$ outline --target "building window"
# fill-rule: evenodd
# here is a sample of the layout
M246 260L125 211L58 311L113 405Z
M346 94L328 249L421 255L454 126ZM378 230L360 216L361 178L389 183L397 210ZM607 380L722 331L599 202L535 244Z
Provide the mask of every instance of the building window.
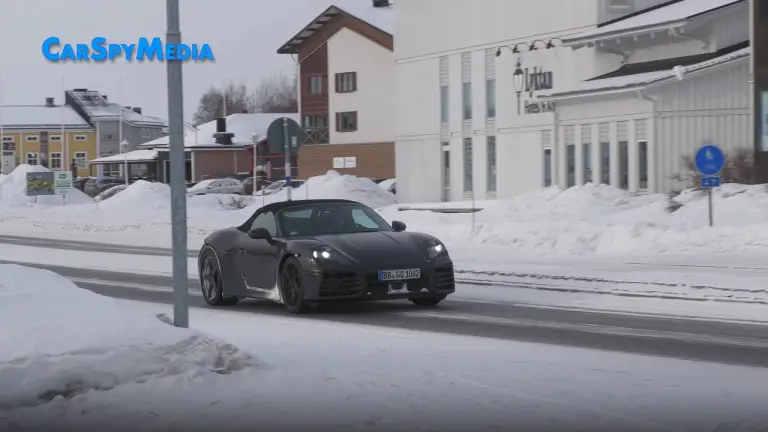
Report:
M598 126L600 150L600 165L599 169L600 175L600 182L604 184L610 184L610 157L611 159L610 150L610 125L607 123L602 123Z
M591 125L582 125L581 130L582 155L583 173L583 179L584 183L589 183L593 181L592 174L592 168L591 161L592 163L591 141Z
M443 162L443 169L442 173L443 185L443 201L450 201L450 144L447 142L443 142L442 146Z
M496 192L497 186L497 166L496 137L490 135L487 139L487 192Z
M466 82L462 84L462 88L463 120L472 120L472 91L471 82Z
M628 178L628 141L619 141L619 173L620 189L628 190Z
M644 190L648 188L648 141L639 141L638 144L639 186L639 189Z
M356 110L351 112L344 112L336 113L336 132L352 132L357 130L357 114Z
M28 135L25 137L25 141L28 142L38 142L39 140L39 136L35 135Z
M449 122L449 86L440 86L440 98L441 120L441 124L445 124Z
M87 135L75 135L74 138L75 141L85 141L88 139Z
M464 149L464 189L463 187L464 192L473 192L473 153L472 144L473 146L472 138L464 138L463 145Z
M38 154L36 153L32 153L32 152L26 154L26 163L29 165L37 165L38 163Z
M490 79L486 81L486 118L496 118L496 79Z
M309 77L309 94L314 95L324 94L323 87L323 76L319 75L317 76L313 76Z
M49 141L54 141L58 142L61 141L61 135L50 135L49 137Z
M544 187L549 187L553 185L553 175L552 177L553 169L553 164L552 149L544 149L543 160L544 167L543 168L544 174L543 179L544 177Z
M62 166L62 157L61 153L55 152L50 154L50 162L49 160L50 167L48 167L52 170L61 170Z
M575 126L570 125L564 128L564 136L566 155L566 187L569 188L575 186L576 182L575 133Z
M346 93L355 92L357 89L357 76L356 72L347 72L343 73L339 73L335 74L335 87L337 93Z
M323 128L328 126L327 121L327 116L323 115L314 115L310 116L304 116L303 118L304 128Z
M14 143L14 137L10 136L4 136L2 141L5 143Z
M78 168L83 169L81 168L86 168L87 156L87 152L76 152L75 155L75 163L77 167Z

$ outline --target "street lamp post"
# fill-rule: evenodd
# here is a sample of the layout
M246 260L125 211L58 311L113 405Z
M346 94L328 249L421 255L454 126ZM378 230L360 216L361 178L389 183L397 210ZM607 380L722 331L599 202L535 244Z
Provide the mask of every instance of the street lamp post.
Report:
M120 144L120 148L122 153L124 157L124 167L123 167L125 182L125 186L129 185L129 181L130 175L129 177L128 158L128 151L130 147L130 143L126 140L123 140Z
M521 97L523 89L524 73L522 69L521 61L519 57L516 61L515 68L513 75L513 83L514 89L516 93L517 99L517 110L519 116L521 113Z

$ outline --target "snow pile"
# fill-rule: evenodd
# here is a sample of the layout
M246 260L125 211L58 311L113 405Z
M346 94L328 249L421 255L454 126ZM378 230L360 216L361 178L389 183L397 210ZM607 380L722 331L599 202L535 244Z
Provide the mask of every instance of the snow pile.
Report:
M296 200L303 199L346 199L360 202L373 208L379 208L389 206L396 202L395 196L382 188L370 179L357 177L352 175L344 175L332 170L323 175L309 178L303 185L292 190L292 199ZM286 200L288 192L284 189L273 195L268 195L265 199L266 203Z
M163 322L140 306L101 296L79 288L55 273L14 265L0 265L0 326L7 330L0 333L0 409L41 405L54 399L97 390L105 391L129 383L147 383L156 378L178 377L183 380L196 377L226 374L254 366L254 359L233 346L195 331L176 328Z
M106 210L117 210L144 211L165 210L170 208L170 187L163 183L140 180L128 186L124 191L101 203L100 207Z
M7 206L25 206L34 202L34 198L26 196L27 173L46 172L51 172L47 168L37 165L31 165L23 164L18 166L8 175L0 177L0 204ZM60 206L64 204L71 205L94 203L94 200L81 191L73 188L68 194L65 203L61 196L38 196L35 202L39 205L46 206Z
M477 256L477 248L467 249L472 244L488 251L502 249L508 255L494 255L494 259L507 260L516 256L570 256L682 252L768 252L768 194L763 186L726 185L714 192L715 227L708 227L707 198L704 192L688 191L677 198L682 206L674 212L668 212L669 198L665 195L637 195L604 185L587 185L563 190L553 187L521 195L513 199L479 203L483 210L475 213L475 226L473 231L471 214L444 214L427 211L398 211L398 206L392 206L382 211L384 218L406 221L409 230L426 232L440 237L459 254ZM461 207L463 203L449 203L451 207Z

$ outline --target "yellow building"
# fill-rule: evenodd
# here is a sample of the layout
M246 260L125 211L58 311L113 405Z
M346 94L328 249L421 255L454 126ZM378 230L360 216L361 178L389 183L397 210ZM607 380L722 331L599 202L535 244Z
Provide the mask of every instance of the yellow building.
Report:
M97 156L97 134L94 128L73 109L69 106L54 105L52 98L48 98L45 105L29 106L0 106L0 133L2 144L2 157L0 161L0 172L9 173L19 164L42 165L56 171L71 170L72 163L76 163L78 176L85 176L89 174L87 162ZM45 142L47 132L47 147Z

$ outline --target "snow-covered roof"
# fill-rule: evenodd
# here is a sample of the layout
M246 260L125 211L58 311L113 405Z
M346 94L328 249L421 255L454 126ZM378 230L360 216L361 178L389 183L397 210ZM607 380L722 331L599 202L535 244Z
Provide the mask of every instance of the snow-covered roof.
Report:
M115 103L108 102L107 98L97 91L82 89L71 90L66 92L87 114L93 121L116 119L122 117L124 121L139 126L167 126L166 121L157 117L149 116L139 113Z
M320 13L317 17L302 29L295 34L291 39L278 49L278 54L296 54L300 45L313 35L334 17L341 13L352 16L390 35L394 35L395 19L394 1L390 0L390 7L373 7L371 0L336 0L333 4Z
M588 95L621 93L640 90L648 86L677 79L674 70L666 70L585 81L572 88L564 91L539 94L538 99L562 99L575 98ZM745 48L722 56L699 63L685 67L686 75L734 62L738 60L745 60L749 58L750 48Z
M91 127L86 120L81 117L73 108L67 105L62 106L60 105L50 107L42 105L16 105L12 106L0 106L0 121L5 129L59 129L63 124L65 128L83 128L90 129Z
M646 11L613 21L594 30L563 39L563 45L576 49L598 41L619 37L646 34L651 32L675 29L686 25L692 19L721 10L733 5L744 3L747 0L682 0L677 2L650 9Z
M252 143L252 136L257 133L262 139L266 137L269 126L277 118L287 117L299 122L299 115L295 113L236 113L226 117L226 131L234 134L232 145L216 144L214 136L216 132L216 120L198 126L197 131L187 128L185 135L185 147L202 147L206 148L229 147L243 147ZM158 148L167 147L169 143L169 136L164 136L157 139L141 144L140 147Z
M95 159L88 162L90 164L122 163L127 160L129 162L147 162L157 160L158 152L155 150L140 149L138 150L132 151L125 154L118 154Z

